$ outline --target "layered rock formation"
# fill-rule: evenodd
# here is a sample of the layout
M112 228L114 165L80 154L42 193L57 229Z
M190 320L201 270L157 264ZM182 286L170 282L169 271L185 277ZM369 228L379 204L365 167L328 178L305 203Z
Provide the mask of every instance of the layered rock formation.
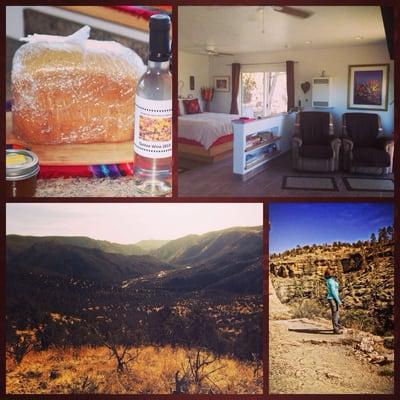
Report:
M276 294L275 290L271 282L271 279L269 279L269 318L272 319L288 319L290 316L289 310L287 306L283 305L282 303Z
M357 324L365 324L364 328L373 328L374 333L387 334L393 330L394 280L394 241L387 241L383 243L359 242L355 244L337 243L332 245L299 247L281 254L271 255L269 267L271 280L277 295L282 303L295 306L301 303L305 299L311 299L326 307L326 288L323 276L326 268L330 267L334 269L340 285L340 295L344 305L347 320L357 320Z

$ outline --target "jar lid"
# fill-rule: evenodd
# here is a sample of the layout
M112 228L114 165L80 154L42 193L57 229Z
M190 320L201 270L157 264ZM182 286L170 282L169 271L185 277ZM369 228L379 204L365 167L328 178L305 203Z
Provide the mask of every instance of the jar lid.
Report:
M37 155L30 151L22 149L6 149L6 181L13 181L26 179L36 175L39 171L39 161Z

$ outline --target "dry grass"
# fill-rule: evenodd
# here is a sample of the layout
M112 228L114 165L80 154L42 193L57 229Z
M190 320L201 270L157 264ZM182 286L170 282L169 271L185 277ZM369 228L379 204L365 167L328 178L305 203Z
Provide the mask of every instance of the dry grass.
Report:
M89 347L62 349L56 348L28 354L19 365L14 365L11 360L7 360L6 392L12 394L45 394L98 393L121 394L129 393L134 394L152 393L157 394L171 394L175 388L175 373L188 371L188 355L194 353L186 349L166 347L158 348L149 346L143 348L137 361L129 365L129 371L122 373L117 373L115 360L109 358L109 351L104 347L93 348ZM237 361L232 359L222 357L210 365L205 367L203 373L206 374L216 369L204 382L200 388L189 379L187 389L189 393L262 393L262 377L260 373L254 377L254 365Z
M293 318L309 318L311 319L317 317L327 317L327 308L323 308L318 302L313 299L303 299L302 301L296 302L292 310Z

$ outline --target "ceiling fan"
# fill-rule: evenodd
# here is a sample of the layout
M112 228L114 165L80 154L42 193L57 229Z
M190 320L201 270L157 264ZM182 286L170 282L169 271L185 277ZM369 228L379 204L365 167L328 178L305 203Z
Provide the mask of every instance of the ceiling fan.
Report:
M202 54L205 54L211 56L232 56L235 54L229 53L221 52L217 50L215 46L211 45L206 45Z
M274 11L289 15L298 18L304 19L308 18L314 14L312 11L309 11L295 7L283 6L271 6L271 7Z

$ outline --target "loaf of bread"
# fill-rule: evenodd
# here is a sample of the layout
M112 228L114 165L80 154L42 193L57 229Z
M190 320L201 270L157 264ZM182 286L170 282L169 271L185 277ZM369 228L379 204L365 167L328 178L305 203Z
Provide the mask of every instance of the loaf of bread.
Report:
M115 42L107 42L88 40L90 28L86 27L69 37L37 35L27 38L28 42L18 49L14 56L12 72L13 114L13 133L27 143L38 144L90 143L100 143L121 142L133 139L134 119L134 101L137 83L144 70L144 65L141 59L134 51Z

